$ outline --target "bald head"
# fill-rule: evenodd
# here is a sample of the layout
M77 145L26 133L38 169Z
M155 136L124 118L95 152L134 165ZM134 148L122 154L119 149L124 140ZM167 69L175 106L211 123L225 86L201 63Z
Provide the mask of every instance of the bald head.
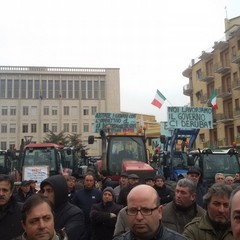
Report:
M134 235L140 239L153 239L156 235L158 231L160 225L160 221L162 217L162 206L159 204L160 202L158 195L155 189L151 186L144 184L146 185L139 185L133 188L128 195L127 200L127 210L129 226Z
M133 188L128 195L127 200L127 202L132 201L134 201L134 199L140 199L149 201L155 203L157 206L160 205L160 201L159 196L155 189L151 186L144 184L140 185L139 185Z

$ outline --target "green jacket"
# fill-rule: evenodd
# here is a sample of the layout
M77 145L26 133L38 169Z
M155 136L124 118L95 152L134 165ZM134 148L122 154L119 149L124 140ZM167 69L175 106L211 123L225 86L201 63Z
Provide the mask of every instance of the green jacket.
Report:
M189 239L194 240L201 240L205 239L210 240L233 240L233 237L230 226L230 223L228 229L221 233L220 232L215 230L212 225L208 216L206 212L203 216L194 218L191 222L186 225L184 230L183 235Z

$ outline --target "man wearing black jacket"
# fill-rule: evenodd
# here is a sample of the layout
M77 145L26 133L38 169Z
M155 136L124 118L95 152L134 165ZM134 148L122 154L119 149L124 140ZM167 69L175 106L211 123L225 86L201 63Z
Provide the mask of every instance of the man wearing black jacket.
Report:
M6 175L0 175L0 239L3 240L9 240L18 236L22 234L24 231L22 227L21 220L21 212L22 204L18 203L17 202L15 198L13 196L13 188L14 184L13 180L10 176Z
M55 229L58 230L64 230L67 235L69 240L86 240L85 233L85 225L84 216L82 210L76 206L68 202L68 189L66 180L64 176L60 175L56 175L48 178L41 182L40 188L42 193L53 203L54 207Z

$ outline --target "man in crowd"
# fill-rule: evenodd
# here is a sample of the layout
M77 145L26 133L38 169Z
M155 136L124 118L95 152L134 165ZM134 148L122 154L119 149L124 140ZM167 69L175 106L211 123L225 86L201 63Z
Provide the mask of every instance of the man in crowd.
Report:
M17 203L16 199L13 196L13 190L14 184L13 180L10 176L1 174L0 177L0 239L3 240L9 240L22 234L24 230L23 229L21 223L21 210L22 204Z
M118 201L118 197L120 192L122 188L126 187L128 184L128 174L123 172L122 174L121 172L119 183L119 185L114 188L114 193L116 198L116 202Z
M90 218L90 214L91 208L93 204L100 203L102 199L102 194L101 190L95 188L95 179L93 175L89 174L87 174L84 178L84 189L79 190L75 195L74 200L73 198L73 203L81 209L83 210L86 225L87 239L91 240L91 232L92 228Z
M18 202L20 202L24 203L27 198L34 194L35 194L32 190L30 185L30 181L25 180L24 179L21 183L20 187L17 192L15 196Z
M139 185L133 188L128 195L127 200L127 205L126 212L127 212L130 231L127 232L115 237L114 240L123 240L146 239L154 239L159 240L163 239L176 240L183 240L185 239L182 235L167 228L161 223L162 213L162 207L160 204L159 196L154 188L145 184L143 185Z
M231 185L233 184L234 180L235 179L231 176L226 176L225 179L225 184L232 186Z
M225 177L223 173L216 173L215 176L215 183L225 183Z
M145 179L145 184L149 185L150 186L154 187L154 179L155 181L154 177L148 177L146 178Z
M70 240L85 240L85 227L84 216L82 210L72 204L68 202L68 189L66 180L64 176L60 175L54 175L42 181L40 185L40 190L46 198L50 200L54 206L54 210L55 228L57 230L64 229L69 239Z
M76 191L75 187L76 183L76 178L73 176L65 176L67 182L68 190L68 200L71 204L73 201L73 199L75 195Z
M133 188L139 184L139 176L135 174L129 174L128 179L128 185L126 187L122 188L119 194L119 195L117 203L121 205L126 206L127 204L127 196L128 194L131 190Z
M197 216L202 216L205 212L205 210L196 204L196 184L192 181L186 178L183 178L177 182L174 200L163 206L163 212L162 221L165 226L171 229L180 233L182 233L184 229L184 226Z
M41 239L62 240L67 240L66 234L62 231L57 233L54 228L54 215L52 205L50 201L46 198L40 195L36 194L27 199L23 205L22 214L22 224L25 232L15 240L34 240Z
M198 167L194 167L190 169L189 169L187 173L187 178L191 180L195 183L196 183L197 187L196 198L196 202L199 206L204 207L203 198L207 191L207 185L202 179L202 172L200 168Z
M223 183L214 183L209 189L204 198L207 208L207 212L203 216L194 218L192 221L185 226L184 234L187 238L192 239L205 239L212 240L219 239L224 240L233 239L231 231L229 215L229 201L232 190L230 186Z
M230 211L231 227L234 239L235 240L240 240L240 187L236 187L238 188L234 189L231 195L230 202Z

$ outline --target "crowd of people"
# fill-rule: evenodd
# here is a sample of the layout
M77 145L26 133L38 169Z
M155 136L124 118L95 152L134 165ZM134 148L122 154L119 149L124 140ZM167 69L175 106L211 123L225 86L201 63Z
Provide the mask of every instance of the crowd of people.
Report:
M197 168L192 168L187 173L186 177L179 180L174 185L170 186L163 176L159 175L146 177L145 182L141 182L137 174L122 173L118 184L107 176L105 169L99 173L100 183L91 173L87 174L81 179L71 176L55 175L47 178L41 182L40 189L36 190L36 180L22 181L19 186L15 186L11 176L0 174L0 240L107 240L133 240L172 239L176 240L187 239L200 240L204 239L215 240L240 240L240 175L238 171L235 176L225 176L221 173L217 173L215 177L215 183L209 187L201 178L201 170Z

